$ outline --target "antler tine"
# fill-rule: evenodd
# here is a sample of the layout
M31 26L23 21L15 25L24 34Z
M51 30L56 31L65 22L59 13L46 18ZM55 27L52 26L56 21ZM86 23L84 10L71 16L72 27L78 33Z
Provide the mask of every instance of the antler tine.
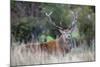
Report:
M44 13L47 14L45 15L49 17L53 12L47 13L48 12Z
M56 27L60 29L64 29L62 27L58 26L54 23L55 27Z
M60 24L62 27L62 22L60 20Z
M72 18L73 16L72 20L73 18L71 25L70 24L69 28L72 32L77 22L78 13L77 13L73 11L72 12Z

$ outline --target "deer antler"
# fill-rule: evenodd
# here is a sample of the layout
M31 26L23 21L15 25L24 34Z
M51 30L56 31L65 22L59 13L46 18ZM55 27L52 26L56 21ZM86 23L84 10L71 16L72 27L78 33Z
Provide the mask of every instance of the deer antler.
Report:
M72 14L72 18L73 16L72 20L73 18L71 25L70 24L69 29L71 29L72 32L77 22L78 15L79 14L73 11L71 12Z
M53 12L53 11L49 13L46 12L45 14L48 18L51 24L60 29L64 29L63 28L56 25L55 22L52 21L51 16ZM60 21L60 23L61 23L61 22Z

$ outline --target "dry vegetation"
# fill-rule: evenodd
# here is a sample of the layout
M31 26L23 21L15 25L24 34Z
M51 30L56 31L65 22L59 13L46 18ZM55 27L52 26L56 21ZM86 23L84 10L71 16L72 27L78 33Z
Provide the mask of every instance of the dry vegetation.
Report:
M43 64L56 63L71 62L75 62L90 61L94 61L95 59L95 55L94 50L89 49L83 46L82 46L75 48L72 49L71 52L68 53L63 56L59 55L61 56L49 55L45 52L40 52L42 51L38 50L33 53L31 50L32 49L29 49L25 48L25 44L22 43L20 46L19 43L12 43L13 45L11 48L11 66L22 65L30 65L34 64L32 65L37 64L35 65L39 64Z

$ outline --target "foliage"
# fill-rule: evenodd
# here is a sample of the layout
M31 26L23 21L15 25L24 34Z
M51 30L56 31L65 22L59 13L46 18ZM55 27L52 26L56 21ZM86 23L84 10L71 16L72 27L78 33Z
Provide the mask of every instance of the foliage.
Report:
M84 41L85 39L90 46L90 42L94 39L95 39L95 15L93 11L88 7L83 7L80 14L79 15L78 21L79 23L78 27L79 25L80 36L83 37Z
M45 31L45 32L49 31L49 32L48 36L53 37L55 39L57 35L60 35L60 33L58 29L59 28L57 28L53 25L51 24L54 23L58 26L62 27L63 29L67 29L71 25L73 20L73 16L71 12L77 13L78 15L77 14L78 19L77 17L77 22L75 23L77 26L77 28L78 30L72 33L74 37L80 40L86 40L86 41L89 45L91 40L92 41L95 37L95 7L93 6L87 6L71 5L59 4L43 3L33 2L35 3L30 2L20 1L11 1L11 35L13 35L16 41L23 41L23 40L27 41L31 40L32 36L30 35L34 34L36 40L37 39L42 39L38 37L41 35L43 35L43 33L41 32ZM50 17L51 17L52 22L50 22L48 18L45 14L46 13L51 13L49 12L53 12Z

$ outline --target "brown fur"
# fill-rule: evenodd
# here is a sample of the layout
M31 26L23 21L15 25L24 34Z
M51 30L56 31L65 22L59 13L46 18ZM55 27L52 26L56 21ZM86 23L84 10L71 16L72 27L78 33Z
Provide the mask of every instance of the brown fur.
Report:
M59 39L56 40L52 40L53 41L45 42L45 43L42 43L38 45L27 45L25 46L26 48L31 48L31 51L36 52L36 51L39 51L39 48L41 51L44 51L47 52L48 54L55 54L55 55L58 55L59 52L61 54L64 55L65 51L66 53L70 51L70 49L67 46L64 46L58 42L59 41ZM36 47L38 47L36 48ZM37 49L38 48L38 49Z

